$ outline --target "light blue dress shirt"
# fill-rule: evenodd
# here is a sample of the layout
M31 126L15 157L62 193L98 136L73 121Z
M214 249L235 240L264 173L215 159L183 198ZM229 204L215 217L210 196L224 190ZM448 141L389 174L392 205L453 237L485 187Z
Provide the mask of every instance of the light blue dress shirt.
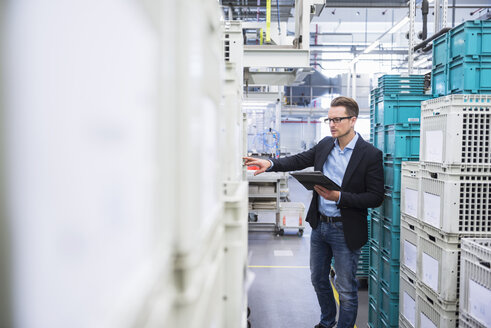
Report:
M342 185L343 178L354 148L359 136L357 132L354 137L343 150L341 150L337 139L335 139L333 148L323 166L323 173L340 186ZM325 199L319 196L319 211L326 216L337 217L341 216L341 212L336 206L339 202L341 198L341 193L337 202Z

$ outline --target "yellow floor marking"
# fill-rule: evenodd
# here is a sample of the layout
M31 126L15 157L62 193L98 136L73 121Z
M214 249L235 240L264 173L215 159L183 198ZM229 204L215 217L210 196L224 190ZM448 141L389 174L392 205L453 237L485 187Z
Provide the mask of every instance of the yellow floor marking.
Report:
M274 266L256 265L250 265L249 268L278 268L295 269L307 269L311 267L307 266Z
M333 283L331 281L331 284L333 291L334 296L337 303L339 306L339 295L336 289L335 288ZM354 328L357 328L356 324L355 323Z

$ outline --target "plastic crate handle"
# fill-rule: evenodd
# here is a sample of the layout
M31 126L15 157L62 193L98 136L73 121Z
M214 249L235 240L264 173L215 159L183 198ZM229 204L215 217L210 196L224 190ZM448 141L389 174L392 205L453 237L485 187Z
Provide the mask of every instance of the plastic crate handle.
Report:
M491 265L490 262L486 261L481 261L480 259L479 264L488 268L489 269L491 269Z

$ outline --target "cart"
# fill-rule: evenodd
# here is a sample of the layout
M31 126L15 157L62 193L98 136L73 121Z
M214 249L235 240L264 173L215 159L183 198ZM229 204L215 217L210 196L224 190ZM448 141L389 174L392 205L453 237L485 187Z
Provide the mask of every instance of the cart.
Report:
M285 229L298 229L298 236L301 237L303 233L305 227L304 216L305 207L303 203L297 202L279 202L279 213L280 219L279 221L277 234L283 236Z
M280 229L278 228L280 219L280 204L288 199L288 180L289 174L282 172L265 172L258 176L254 176L252 171L248 171L249 191L249 231L266 231L278 234ZM258 222L258 215L260 212L264 213L266 212L275 213L275 223L262 222Z

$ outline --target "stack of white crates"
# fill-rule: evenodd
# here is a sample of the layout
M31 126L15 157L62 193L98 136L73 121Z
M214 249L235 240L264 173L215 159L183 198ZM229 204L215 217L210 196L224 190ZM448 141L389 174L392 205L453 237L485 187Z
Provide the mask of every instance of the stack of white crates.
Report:
M461 245L460 282L459 327L477 327L482 328L491 327L491 312L489 309L491 302L491 270L490 266L491 260L491 238L470 239L464 238Z
M462 238L491 237L491 146L490 141L491 95L450 95L422 102L421 115L421 137L420 162L406 162L402 164L401 212L400 327L457 327L459 319L460 256Z
M224 316L223 327L245 327L247 323L247 293L246 286L247 265L248 183L245 178L242 158L247 153L243 142L245 138L245 129L241 108L243 89L243 46L242 23L238 21L223 21L222 25L225 67L225 78L223 106L222 110L221 139L224 144L221 148L224 157L222 174L224 183L225 215L224 223L225 227L224 291L223 298L224 305L223 312Z

